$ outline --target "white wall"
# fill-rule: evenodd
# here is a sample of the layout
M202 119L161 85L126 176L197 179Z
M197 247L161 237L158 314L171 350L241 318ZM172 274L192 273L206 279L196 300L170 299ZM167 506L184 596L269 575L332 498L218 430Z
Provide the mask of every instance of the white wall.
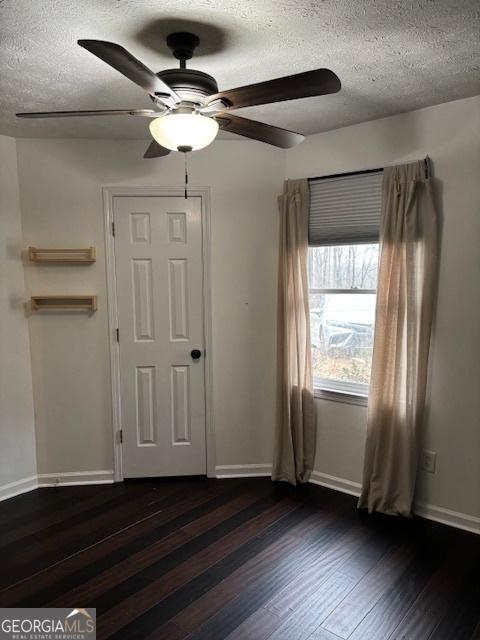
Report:
M39 473L50 473L112 469L112 437L103 223L102 186L182 186L184 157L176 153L160 160L142 160L147 141L67 140L18 140L20 186L25 246L96 246L97 262L89 267L25 266L28 294L93 293L98 295L98 311L92 317L63 314L32 315L30 319ZM190 185L211 187L214 411L217 446L217 465L269 463L274 419L277 238L276 196L280 193L284 174L284 153L261 144L239 141L218 141L206 150L194 153L189 160Z
M11 492L5 485L15 484L20 491L22 481L36 474L34 419L28 324L25 314L25 287L22 263L22 236L17 169L16 140L0 135L0 494L3 498Z
M311 136L301 145L287 152L287 177L294 178L323 175L384 166L429 155L433 161L440 211L443 222L437 316L432 347L428 416L425 427L425 447L437 452L437 469L434 475L423 472L419 474L418 501L480 517L480 207L480 96ZM317 400L319 432L316 465L317 471L357 482L361 482L366 418L366 408Z
M207 150L193 154L189 165L192 185L212 187L212 257L215 425L217 434L217 465L270 463L274 419L277 238L276 198L285 174L291 178L313 176L393 164L430 155L433 161L443 222L438 310L433 342L425 446L438 453L436 474L419 473L418 500L466 514L480 516L480 396L479 392L480 262L480 154L479 149L480 98L476 97L313 136L285 154L260 144L237 141L218 141ZM26 266L27 293L93 292L99 296L99 310L92 318L63 316L31 316L30 323L40 473L112 469L111 414L101 187L105 185L140 186L176 186L182 183L182 158L174 154L158 161L142 161L145 141L49 140L18 140L20 186L25 245L95 245L99 254L97 264L84 268ZM366 407L317 400L319 432L315 470L355 483L361 481L366 417Z

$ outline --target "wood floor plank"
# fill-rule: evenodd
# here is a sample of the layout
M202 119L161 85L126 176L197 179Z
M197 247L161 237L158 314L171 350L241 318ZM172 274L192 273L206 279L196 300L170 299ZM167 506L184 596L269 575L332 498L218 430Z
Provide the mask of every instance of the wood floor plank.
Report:
M250 586L262 578L269 572L274 571L279 561L279 557L285 557L294 552L298 544L298 540L286 533L266 549L248 560L236 570L187 606L173 619L179 626L191 632L196 631L202 624L239 595L246 585Z
M201 491L191 490L181 498L176 499L176 493L168 493L161 509L142 520L138 520L123 530L107 537L97 544L81 550L74 555L11 587L0 591L0 606L42 606L75 587L84 583L159 539L164 538L213 508L233 498L239 493L247 490L250 483L229 481L223 485L216 484Z
M99 508L95 515L91 518L84 514L80 522L75 517L68 523L64 523L55 532L44 531L42 535L21 547L21 554L14 551L9 553L4 563L5 570L0 577L0 588L5 587L68 557L83 548L93 545L130 525L136 520L140 520L156 512L160 512L168 499L160 492L155 495L147 495L124 502L119 498L114 498L114 504L110 504L108 509Z
M258 609L227 636L225 640L257 640L269 638L274 631L282 624L282 620L274 614L264 608Z
M148 590L151 584L163 576L178 568L190 570L195 569L197 564L201 565L216 555L216 552L225 554L230 546L234 547L243 536L249 536L250 530L262 525L263 520L268 521L271 516L275 517L276 509L281 511L286 508L293 508L292 504L287 506L271 502L271 497L259 497L256 502L218 524L208 531L189 541L171 554L148 566L144 570L119 584L114 585L112 589L95 600L103 613L131 596L135 596L144 589Z
M364 527L357 525L335 540L331 547L327 547L323 554L318 554L309 566L298 576L284 587L284 589L265 604L265 608L282 618L289 616L303 603L308 596L317 591L321 582L326 579L339 567L365 542L368 532Z
M80 522L84 517L88 518L92 517L92 509L97 507L96 511L101 512L102 508L107 510L110 504L120 504L131 499L136 499L131 487L119 485L113 496L111 491L97 491L85 496L79 500L70 500L66 503L56 504L54 509L51 504L44 513L37 513L35 518L30 517L15 523L10 519L4 530L0 530L0 551L12 554L15 548L20 548L29 544L40 535L47 535L58 530L60 523L65 523L71 528L74 517ZM173 487L169 490L173 491Z
M205 621L239 594L246 585L252 586L269 572L274 571L283 557L288 557L299 545L298 539L306 535L306 531L313 531L317 534L335 518L336 511L330 509L317 512L305 512L305 518L296 524L292 524L285 533L275 540L262 551L260 551L234 571L230 572L221 582L179 613L173 620L180 626L191 631L198 629Z
M319 588L305 600L302 606L297 608L270 637L270 640L307 640L312 633L319 627L325 619L345 597L352 589L356 582L354 578L337 571L321 584Z
M118 603L110 609L112 601L104 598L97 599L95 603L101 614L107 604L110 610L98 619L98 629L108 637L120 630L120 637L129 637L122 627L132 622L132 611L135 618L146 612L171 593L195 577L242 545L250 538L255 536L270 524L283 515L294 508L294 504L287 499L282 502L267 509L260 509L254 517L246 513L244 522L237 524L230 532L215 539L211 537L211 543L200 551L194 554L184 554L183 561L172 569L167 574L163 573L155 579L158 568L154 567L154 571L147 570L140 575L140 579L129 584L128 589L116 588L113 594L113 602ZM133 625L138 628L139 620Z
M119 511L128 509L131 502L140 500L142 504L149 502L151 498L155 501L160 492L164 498L163 492L145 491L137 492L133 486L112 485L112 492L100 491L81 500L76 500L71 502L57 511L52 511L46 519L51 520L51 524L47 521L46 526L32 532L28 535L22 536L22 527L12 527L13 531L17 534L14 539L4 546L2 550L7 553L26 546L30 553L24 557L27 559L35 554L39 543L45 543L45 538L61 537L65 531L73 530L78 525L84 525L86 521L91 520L99 515L105 514L110 509L115 516L119 515ZM64 511L68 513L68 518L62 518ZM168 491L175 491L175 487L171 486ZM36 519L34 524L39 524L41 519ZM44 535L38 536L39 530Z
M175 591L126 627L122 628L114 637L121 638L142 638L154 628L168 620L173 619L181 611L205 593L217 585L236 569L270 545L275 540L283 536L289 528L305 518L305 514L302 508L298 506L283 514L260 534L253 537L226 557L219 560L205 571ZM231 630L238 625L234 625Z
M169 621L156 629L144 639L146 640L186 640L188 633L181 629L172 622Z
M309 637L308 640L340 640L339 636L337 636L334 634L326 630L321 627L320 627L314 631Z
M271 636L271 640L306 640L317 631L325 620L363 578L366 573L382 558L392 543L374 530L369 533L358 525L353 527L337 540L325 554L321 555L293 582L289 583L282 593L269 604L285 621ZM317 635L335 635L323 629L323 632L318 631Z
M191 640L220 640L226 634L230 633L259 608L265 604L272 596L283 588L293 579L302 573L311 563L317 554L332 544L345 530L351 526L351 521L339 514L337 518L319 532L316 538L310 541L299 541L299 545L288 557L280 559L276 568L245 588L234 600L229 603L208 620L204 625L191 636Z
M0 528L21 525L34 519L36 515L44 513L52 512L73 501L83 500L104 490L111 489L113 485L98 485L95 486L46 487L37 489L27 493L5 500L0 503Z
M445 562L437 571L433 573L422 591L406 612L396 629L390 636L389 640L427 640L431 635L447 611L451 610L455 598L471 567L472 563L478 562L480 551L477 541L467 535L460 544L445 550L446 556Z
M97 606L98 640L348 640L480 640L480 537L418 518L408 519L358 513L355 498L313 485L289 486L262 478L204 481L177 479L110 485L43 489L0 503L0 606L45 606L52 603L70 606Z
M327 630L344 639L349 638L355 629L388 588L405 570L416 554L416 545L414 541L410 541L395 548L375 566L330 615L322 625Z
M445 613L443 618L429 637L429 640L470 640L476 631L476 627L480 624L480 561L470 565L469 575L463 584L451 606Z
M88 536L89 544L132 521L132 505L135 512L135 518L139 519L160 508L168 497L162 492L154 492L137 496L134 492L127 498L123 495L113 497L108 504L99 505L84 513L79 513L68 521L59 525L53 525L42 532L41 538L35 534L30 538L23 539L11 545L23 549L21 564L24 565L31 562L40 556L47 557L58 554L60 549L66 549L80 541L85 540ZM10 553L10 545L5 548L3 552Z
M404 616L406 612L416 600L424 587L427 583L430 576L444 561L445 555L444 547L440 541L430 538L419 546L411 564L388 588L351 635L349 640L363 640L367 637L372 640L384 640L390 636Z
M57 599L49 602L49 606L56 607L68 606L74 601L98 602L99 597L114 586L120 584L129 578L141 572L177 549L198 537L258 500L259 494L258 490L254 493L243 493L236 497L232 497L224 504L187 524L166 537L162 537L135 553L130 554L123 560L101 573L97 573L94 578L64 593Z

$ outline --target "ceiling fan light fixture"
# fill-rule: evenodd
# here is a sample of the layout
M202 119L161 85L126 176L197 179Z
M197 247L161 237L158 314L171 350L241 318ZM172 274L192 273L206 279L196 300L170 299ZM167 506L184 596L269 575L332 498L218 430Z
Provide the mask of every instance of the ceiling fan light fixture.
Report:
M182 147L189 147L193 150L201 149L211 144L217 135L219 128L218 123L212 118L204 116L200 114L186 113L174 113L154 119L150 122L149 127L152 135L156 142L163 147L177 152Z

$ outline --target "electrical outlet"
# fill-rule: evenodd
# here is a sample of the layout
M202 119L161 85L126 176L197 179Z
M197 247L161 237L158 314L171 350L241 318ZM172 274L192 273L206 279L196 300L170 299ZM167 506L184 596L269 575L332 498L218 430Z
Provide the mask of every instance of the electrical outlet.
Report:
M427 450L423 450L421 460L421 466L424 471L431 473L435 473L436 463L436 452L431 451Z

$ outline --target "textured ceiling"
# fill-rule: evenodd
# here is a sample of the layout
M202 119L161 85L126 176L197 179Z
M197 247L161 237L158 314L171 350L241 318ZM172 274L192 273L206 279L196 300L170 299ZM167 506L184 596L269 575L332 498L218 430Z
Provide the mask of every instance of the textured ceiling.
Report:
M0 133L22 137L61 137L148 138L148 120L129 118L77 118L69 120L19 121L14 115L15 111L151 107L151 102L143 91L76 44L78 38L104 39L122 44L155 71L177 66L164 43L165 35L176 30L191 30L203 38L197 55L189 65L214 75L223 89L321 67L333 69L342 81L341 93L237 111L244 115L308 134L457 99L480 93L480 4L475 0L0 0Z

